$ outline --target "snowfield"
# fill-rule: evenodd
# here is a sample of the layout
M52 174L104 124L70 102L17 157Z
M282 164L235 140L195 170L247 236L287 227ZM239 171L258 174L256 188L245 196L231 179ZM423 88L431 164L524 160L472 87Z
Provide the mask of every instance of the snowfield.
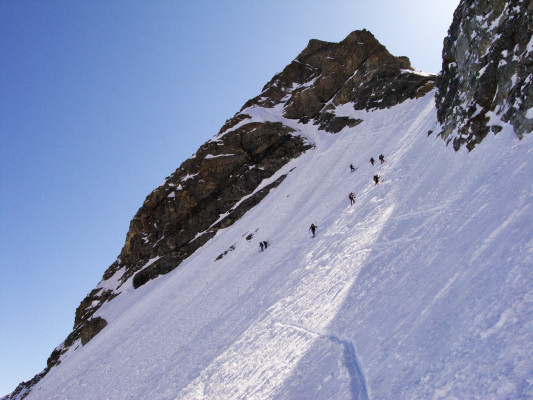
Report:
M175 270L134 290L130 282L121 295L104 306L96 313L110 324L85 346L69 352L32 391L27 399L103 400L108 399L504 399L533 398L533 135L519 141L508 125L496 136L490 135L470 153L463 149L457 153L428 130L438 131L433 94L381 111L355 112L344 106L338 113L365 121L334 135L318 131L316 126L288 121L262 110L262 120L281 120L316 145L281 171L289 176L260 203L235 224L223 230ZM314 239L308 230L312 223L319 225ZM269 248L261 253L258 244L268 239ZM384 181L377 186L371 179L376 172ZM352 207L347 195L353 191L357 199ZM378 156L383 152L386 162L380 166ZM370 156L378 161L372 167L369 162ZM214 260L228 249L222 260ZM350 173L351 162L358 170Z

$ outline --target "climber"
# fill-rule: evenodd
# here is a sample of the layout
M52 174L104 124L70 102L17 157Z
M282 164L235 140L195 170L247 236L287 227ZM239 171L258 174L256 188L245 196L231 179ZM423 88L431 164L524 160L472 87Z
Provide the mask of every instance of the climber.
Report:
M355 202L355 197L352 191L349 195L350 203L350 205L353 205Z
M315 237L315 232L317 228L317 226L313 223L312 223L309 229L312 233L313 236L311 237Z
M350 164L351 173L352 172L354 172L356 170L353 165L354 164Z
M371 157L370 162L373 166L375 161L373 158L373 157Z
M264 248L264 246L263 242L261 242L259 243L260 247L260 251L263 252Z
M378 174L375 174L373 178L374 181L376 185L380 182L379 181L380 178Z
M383 154L380 154L379 159L381 162L382 165L385 161Z
M266 250L268 246L268 242L266 241L261 242L265 245L264 246L265 250Z

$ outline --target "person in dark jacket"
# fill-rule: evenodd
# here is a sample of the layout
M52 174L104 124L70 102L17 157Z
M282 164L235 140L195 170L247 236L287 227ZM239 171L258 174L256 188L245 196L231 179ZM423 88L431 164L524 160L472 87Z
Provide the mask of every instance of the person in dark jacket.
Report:
M349 195L350 203L350 205L353 205L355 202L355 197L352 191Z
M381 162L382 165L385 161L383 154L380 154L379 159Z
M375 159L374 161L373 156L370 160L371 165L374 165Z
M354 164L350 164L350 168L351 172L354 172L356 170L353 165Z
M317 226L313 223L312 223L309 229L312 233L313 236L311 237L315 237L315 232L317 228Z
M376 185L380 182L379 181L380 178L378 174L375 174L373 178L374 181Z

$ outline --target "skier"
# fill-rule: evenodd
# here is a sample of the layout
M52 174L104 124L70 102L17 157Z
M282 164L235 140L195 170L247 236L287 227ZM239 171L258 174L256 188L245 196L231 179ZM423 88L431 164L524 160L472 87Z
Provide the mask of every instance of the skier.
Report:
M354 166L352 165L354 164L350 164L351 173L352 172L356 171L355 170Z
M314 239L315 235L315 231L317 227L314 223L312 223L309 229L311 231L313 236L312 236Z
M381 162L382 165L385 161L383 154L380 154L379 159Z
M380 178L378 174L375 174L373 178L373 179L375 183L376 186L379 182L379 178Z
M355 202L355 197L352 191L349 195L350 203L350 205L353 205Z
M266 250L268 246L268 242L266 241L261 242L265 245L264 246L265 250Z
M373 167L375 161L373 158L373 157L371 157L370 162Z

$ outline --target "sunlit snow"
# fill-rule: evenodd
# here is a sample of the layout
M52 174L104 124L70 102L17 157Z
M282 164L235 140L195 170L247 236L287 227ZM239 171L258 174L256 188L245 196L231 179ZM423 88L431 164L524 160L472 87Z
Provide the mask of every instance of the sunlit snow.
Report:
M235 224L221 231L175 270L134 290L129 281L123 293L96 312L109 324L86 345L71 353L34 388L27 399L401 399L532 398L533 354L532 306L533 302L533 136L519 140L508 125L496 136L491 134L471 152L455 152L431 131L437 129L433 92L424 97L382 111L364 112L343 107L341 112L365 122L334 135L317 131L316 125L289 123L316 146L284 167L287 178ZM252 119L273 120L272 115L258 109L251 113ZM319 226L314 239L307 230L312 222ZM369 164L383 152L386 163ZM371 177L377 172L384 181L376 186ZM269 248L261 253L258 244L268 239ZM216 262L215 259L232 245L235 249ZM353 191L357 202L351 207L347 194ZM349 164L359 168L352 174Z

